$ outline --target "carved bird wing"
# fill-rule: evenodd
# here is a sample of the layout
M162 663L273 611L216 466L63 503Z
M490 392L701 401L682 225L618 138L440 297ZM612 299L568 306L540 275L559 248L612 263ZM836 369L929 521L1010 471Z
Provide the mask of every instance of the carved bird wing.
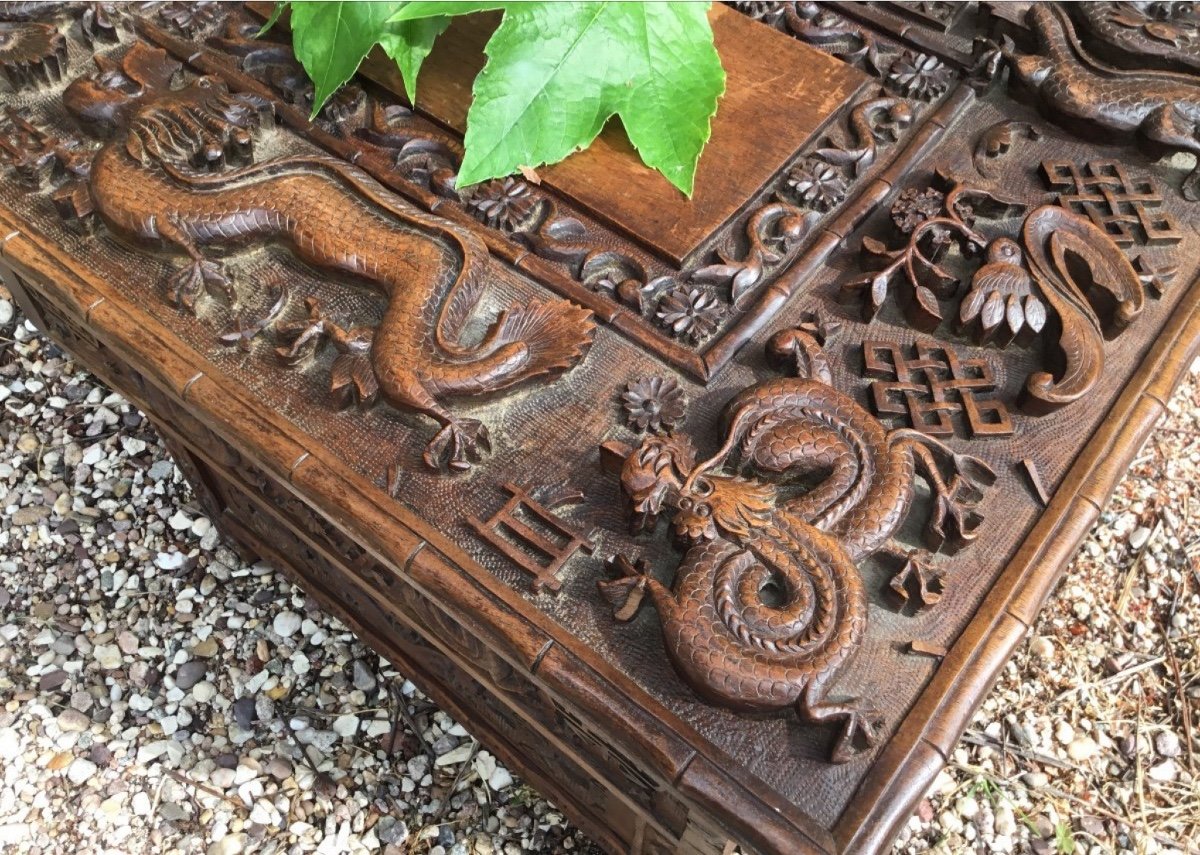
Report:
M1026 324L1026 315L1030 313L1029 323L1036 331L1040 330L1044 316L1030 275L1019 265L1005 262L992 262L981 267L972 278L971 289L962 302L960 308L960 320L965 324L978 318L985 332L990 332L1007 319L1014 335Z
M1144 307L1144 294L1140 280L1129 261L1106 233L1088 220L1061 207L1046 204L1032 212L1024 223L1023 236L1027 256L1034 278L1061 321L1061 333L1058 344L1063 356L1063 367L1057 380L1049 372L1038 372L1028 379L1027 392L1047 408L1053 408L1077 399L1094 385L1103 368L1103 331L1106 326L1123 327L1139 315ZM1087 296L1092 288L1104 289L1116 302L1112 315L1101 322Z

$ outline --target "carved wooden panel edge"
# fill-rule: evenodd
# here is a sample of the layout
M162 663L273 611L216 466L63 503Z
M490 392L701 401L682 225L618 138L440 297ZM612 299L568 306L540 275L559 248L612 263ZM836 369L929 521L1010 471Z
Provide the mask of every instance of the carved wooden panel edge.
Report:
M412 625L400 622L356 587L348 587L328 562L298 539L277 537L277 532L256 531L245 524L243 514L253 521L247 497L236 505L244 513L222 519L223 524L263 554L293 573L298 582L315 591L326 606L354 629L374 648L396 658L397 664L450 714L467 721L482 735L484 743L506 763L526 774L536 786L556 795L563 808L598 843L611 851L623 851L636 837L636 828L643 821L632 815L569 756L545 741L544 735L529 730L522 718L511 714L506 706L489 701L495 696L469 672L461 668L443 649L429 643ZM386 636L375 624L387 628Z
M555 744L562 742L587 765L605 770L612 789L655 817L674 838L686 827L688 810L669 793L663 781L647 773L603 737L585 725L579 715L540 685L535 671L509 661L436 604L407 577L380 565L297 499L250 466L228 471L246 482L241 488L254 504L269 513L278 525L286 526L294 536L319 551L320 560L342 566L342 556L349 560L348 570L363 581L356 583L358 597L378 601L378 609L401 611L423 637L425 643L435 647L492 690L513 710L533 719L554 736ZM332 590L336 598L345 592L344 584Z
M635 340L665 360L700 380L710 379L742 342L735 331L774 306L771 301L750 299L790 269L826 220L855 207L855 193L887 164L872 166L878 150L902 147L928 119L930 105L944 99L958 77L936 60L905 71L888 64L908 56L885 38L871 49L883 87L850 104L745 207L747 213L735 219L697 251L695 262L681 269L651 261L641 250L588 249L588 244L621 245L624 239L608 233L601 242L587 236L601 227L552 191L518 178L495 181L459 195L453 188L456 139L410 113L390 94L356 90L354 109L307 127L308 136L326 146L332 136L345 143L343 156L363 155L355 161L384 183L418 200L410 183L417 180L445 216L447 205L459 206L508 240L524 246L540 263L521 266L553 290L583 302L624 333L640 330ZM230 77L228 61L180 45L173 52L183 60L185 53L204 70ZM377 169L368 164L375 144L411 149L394 155L394 162ZM262 43L224 37L218 42L232 54L268 51ZM380 126L355 129L355 124L384 122L382 109L400 117L394 131ZM439 150L437 165L428 164L429 150L436 145ZM147 30L147 35L172 51L161 34ZM423 158L420 169L407 162L419 153ZM287 48L270 48L278 62ZM611 300L597 304L596 292ZM227 29L247 28L232 21Z
M1056 582L1132 460L1136 457L1156 423L1130 418L1144 401L1151 401L1161 410L1160 396L1147 391L1155 386L1176 387L1190 364L1200 356L1200 280L1194 280L1177 310L1127 385L1103 425L1080 452L1060 489L1051 498L1020 553L1006 566L931 683L918 695L910 709L934 709L927 718L910 712L860 784L834 828L844 853L881 851L908 818L947 759L945 751L926 740L932 730L954 738L965 730L973 713L973 705L954 702L958 683L978 681L983 674L997 675L1025 633L1019 631L1005 644L975 645L961 640L984 632L997 615L1006 615L1023 627L1028 626L1053 592ZM1107 460L1108 479L1098 486L1101 495L1085 497L1096 458ZM909 781L901 797L882 798L880 791L896 781Z

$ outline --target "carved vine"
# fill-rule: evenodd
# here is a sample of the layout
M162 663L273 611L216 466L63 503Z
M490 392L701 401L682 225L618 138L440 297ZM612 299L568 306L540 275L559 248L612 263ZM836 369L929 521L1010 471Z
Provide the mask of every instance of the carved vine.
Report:
M1060 407L1083 396L1100 378L1104 359L1104 342L1138 317L1144 304L1143 280L1106 232L1084 217L1056 205L1044 205L1026 213L1028 207L967 186L939 173L937 186L903 191L892 206L892 219L905 244L894 249L871 237L863 238L864 255L877 259L882 267L844 282L843 292L861 299L866 319L872 320L889 299L898 296L912 327L931 332L944 321L942 301L958 301L954 315L960 328L980 342L1005 347L1014 340L1025 345L1050 332L1049 317L1055 317L1056 340L1046 342L1048 369L1032 373L1026 382L1026 408L1036 413ZM1003 222L1024 214L1019 234L987 237L977 221ZM1113 306L1100 313L1090 299L1097 289L1107 292Z

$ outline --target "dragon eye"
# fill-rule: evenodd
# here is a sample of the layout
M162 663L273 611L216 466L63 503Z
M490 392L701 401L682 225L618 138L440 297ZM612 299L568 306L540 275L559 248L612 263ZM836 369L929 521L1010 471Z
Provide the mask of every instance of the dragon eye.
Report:
M699 516L706 518L711 516L711 508L706 504L698 505L696 510Z
M693 500L689 497L681 497L678 503L679 510L688 511L692 510L693 506Z

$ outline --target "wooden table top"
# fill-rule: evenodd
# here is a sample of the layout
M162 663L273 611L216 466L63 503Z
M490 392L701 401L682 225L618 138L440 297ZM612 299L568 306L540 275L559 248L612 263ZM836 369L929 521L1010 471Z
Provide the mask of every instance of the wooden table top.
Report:
M602 747L590 768L680 850L678 817L696 810L753 851L861 852L881 850L908 818L1154 423L1200 343L1200 238L1194 228L1200 94L1192 49L1164 53L1151 34L1113 24L1104 4L827 4L753 4L753 18L722 8L710 16L731 78L691 204L630 158L618 129L532 183L520 176L455 191L463 117L462 91L484 30L465 25L453 51L431 57L415 110L395 94L396 76L378 57L310 123L310 91L281 32L255 41L260 9L180 4L124 10L106 27L69 9L0 12L0 69L11 86L0 115L0 262L46 305L47 324L93 337L137 370L146 394L239 467L256 470L348 559L349 573L386 599L401 581L437 605L443 632L480 659L520 672L561 702L576 736Z

